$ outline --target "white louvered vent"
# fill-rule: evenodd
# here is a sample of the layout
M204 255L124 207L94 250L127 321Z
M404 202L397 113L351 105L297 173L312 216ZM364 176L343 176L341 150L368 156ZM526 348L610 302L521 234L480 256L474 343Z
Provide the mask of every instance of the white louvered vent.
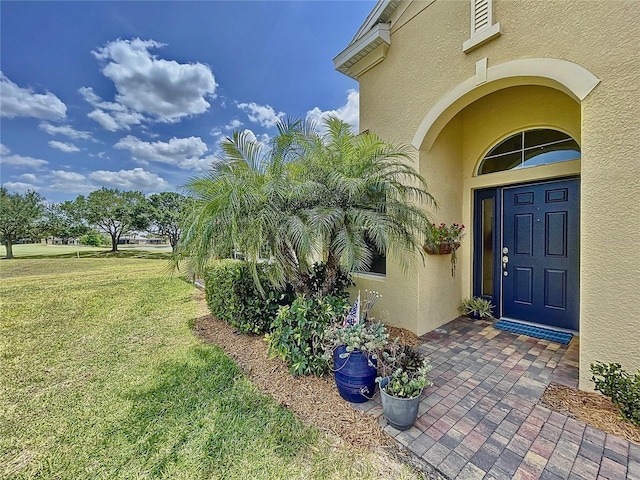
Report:
M472 30L472 34L480 31L490 26L491 22L490 8L491 8L490 0L472 0L472 6L473 10L472 15L472 21L473 25Z
M463 51L467 53L495 38L500 36L500 23L493 23L493 0L470 0L471 11L470 34L470 38L463 43Z

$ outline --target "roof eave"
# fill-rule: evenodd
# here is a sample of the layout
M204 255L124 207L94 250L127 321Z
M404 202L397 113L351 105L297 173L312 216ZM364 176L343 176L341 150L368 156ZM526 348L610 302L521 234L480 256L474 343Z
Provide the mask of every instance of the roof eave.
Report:
M355 71L352 67L374 50L381 46L388 48L391 44L390 31L390 25L387 23L378 23L365 33L350 43L345 50L344 50L334 58L334 68L344 74L355 79L364 71ZM368 69L374 65L369 65Z
M351 44L353 43L378 23L387 23L392 13L399 4L399 0L379 0L376 4L354 36L350 43Z

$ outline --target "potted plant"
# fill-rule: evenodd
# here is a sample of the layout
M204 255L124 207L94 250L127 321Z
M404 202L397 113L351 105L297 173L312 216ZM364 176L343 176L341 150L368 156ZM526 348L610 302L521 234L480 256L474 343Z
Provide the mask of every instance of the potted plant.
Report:
M456 265L457 261L456 251L460 246L460 241L464 234L464 225L453 223L448 227L444 222L439 225L433 224L427 233L425 242L423 248L425 252L432 255L447 254L451 254L452 276L455 276Z
M325 359L333 363L333 367L336 385L340 394L345 400L356 403L362 403L370 399L374 394L376 382L378 352L388 343L388 334L385 326L381 323L365 321L353 325L335 326L325 331Z
M488 317L492 317L492 310L495 306L490 303L490 301L480 297L464 298L459 308L459 309L463 314L475 319L479 319Z
M382 352L381 369L387 376L376 378L380 388L383 413L389 424L399 430L407 430L414 424L417 417L421 393L426 386L433 385L427 376L432 368L424 356L414 348L407 346L401 346L394 342L393 346Z
M363 303L362 318L360 312L360 294L347 316L341 324L332 326L326 330L324 336L325 360L333 364L333 368L336 385L340 394L345 400L356 403L362 403L372 398L375 391L378 353L388 344L388 334L386 328L383 324L367 318L370 310L380 297L376 292L366 292L366 297Z

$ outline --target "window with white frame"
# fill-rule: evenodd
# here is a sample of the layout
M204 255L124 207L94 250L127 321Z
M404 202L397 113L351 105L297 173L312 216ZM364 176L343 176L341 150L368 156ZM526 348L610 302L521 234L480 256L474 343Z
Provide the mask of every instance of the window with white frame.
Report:
M553 129L533 129L519 132L506 138L493 147L484 158L479 167L478 171L479 175L487 174L509 170L531 167L580 159L581 155L580 146L569 134Z

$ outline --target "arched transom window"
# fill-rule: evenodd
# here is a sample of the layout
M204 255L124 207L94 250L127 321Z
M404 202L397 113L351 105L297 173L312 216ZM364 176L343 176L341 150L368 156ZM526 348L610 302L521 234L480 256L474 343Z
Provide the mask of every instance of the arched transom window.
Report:
M578 159L580 158L580 148L576 141L568 134L553 129L534 129L517 133L500 142L490 150L481 163L478 171L479 175L508 170L530 167Z

